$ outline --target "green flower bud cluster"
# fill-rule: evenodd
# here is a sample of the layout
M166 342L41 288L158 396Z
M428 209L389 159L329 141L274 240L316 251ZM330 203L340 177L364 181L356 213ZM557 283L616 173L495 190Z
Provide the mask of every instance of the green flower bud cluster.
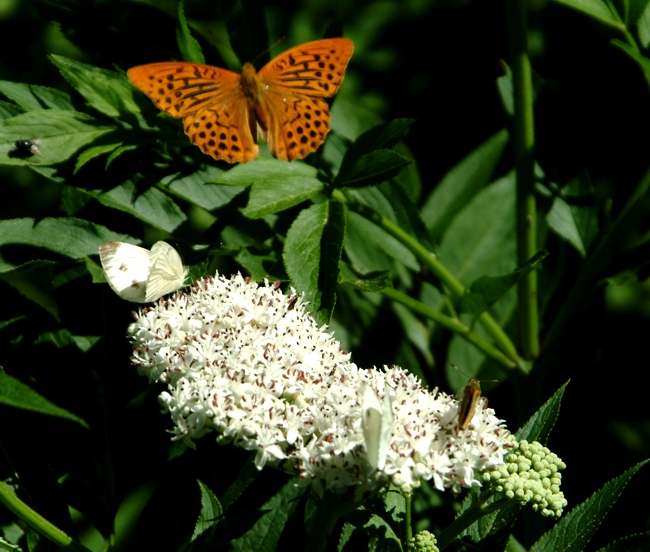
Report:
M561 478L559 471L566 467L565 463L554 453L536 441L529 443L526 439L514 444L515 448L506 455L504 464L492 471L484 472L483 476L486 483L498 493L502 493L508 498L517 500L522 504L532 503L533 511L539 511L545 517L560 517L564 507L568 504L560 490Z
M410 539L408 548L409 552L440 552L436 544L436 540L435 535L425 530L419 533Z

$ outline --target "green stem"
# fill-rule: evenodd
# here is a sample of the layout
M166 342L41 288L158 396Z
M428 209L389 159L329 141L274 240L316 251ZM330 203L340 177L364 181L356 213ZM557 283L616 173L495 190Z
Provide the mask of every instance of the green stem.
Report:
M405 496L405 525L406 541L404 549L409 550L410 548L410 542L413 536L412 521L412 493L407 493Z
M0 482L0 502L27 524L27 525L40 534L63 549L75 552L89 552L89 550L73 539L40 515L28 506L15 495L4 483Z
M486 354L494 359L506 368L512 369L517 367L517 363L507 357L499 350L487 341L473 331L459 320L445 315L429 307L423 303L393 288L385 288L381 293L392 300L402 304L414 311L432 320L457 334L471 343Z
M454 298L459 298L465 291L464 287L447 269L432 252L418 242L414 237L403 230L390 220L376 212L372 209L339 190L334 190L333 195L336 199L348 205L349 208L371 221L396 239L411 251L421 264L435 274L447 287ZM502 351L511 362L510 367L517 365L519 358L515 346L504 331L488 313L484 311L478 319L493 339L498 349Z
M522 266L538 251L537 242L536 207L535 197L533 193L535 181L534 172L534 148L535 144L534 129L532 70L527 52L527 3L520 0L508 0L507 4L513 84L514 104L513 139L517 181L516 191L517 239L517 256L518 266ZM518 295L519 339L525 359L536 358L539 354L539 328L537 271L531 271L518 282Z

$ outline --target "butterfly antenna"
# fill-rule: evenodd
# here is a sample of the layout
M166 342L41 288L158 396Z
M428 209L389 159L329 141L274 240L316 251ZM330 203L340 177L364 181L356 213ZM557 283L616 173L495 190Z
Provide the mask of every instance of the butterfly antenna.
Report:
M252 61L253 64L258 58L271 51L272 47L273 48L283 41L287 38L283 36L277 40L271 45L266 49L258 54Z
M466 373L459 369L456 365L452 364L450 365L456 370L470 379L476 379L474 378L473 378ZM479 381L484 382L500 382L504 380L488 380L482 379Z

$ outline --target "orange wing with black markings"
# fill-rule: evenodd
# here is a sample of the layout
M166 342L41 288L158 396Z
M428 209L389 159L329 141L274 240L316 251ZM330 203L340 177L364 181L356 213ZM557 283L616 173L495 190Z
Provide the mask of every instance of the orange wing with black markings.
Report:
M285 160L301 159L322 145L330 128L330 113L327 103L322 99L336 94L344 77L344 73L353 51L353 42L344 38L331 38L307 43L291 48L267 64L258 74L250 64L245 64L241 75L221 68L184 62L166 62L138 66L127 71L131 82L150 97L161 110L184 121L184 129L191 141L212 157L232 163L249 161L257 156L259 151L256 141L258 125L273 156Z

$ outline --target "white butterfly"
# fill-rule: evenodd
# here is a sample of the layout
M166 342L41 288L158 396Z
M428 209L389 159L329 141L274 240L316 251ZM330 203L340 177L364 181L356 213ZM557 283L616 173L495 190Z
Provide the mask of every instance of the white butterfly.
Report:
M385 387L383 404L379 399L375 391L368 384L363 384L360 390L361 395L362 425L366 451L369 463L374 468L380 470L384 469L393 429L393 414L388 385Z
M134 302L142 303L155 301L164 295L172 292L183 286L188 270L183 264L180 256L174 248L165 242L159 241L154 244L150 251L134 245L122 242L109 242L101 245L99 249L100 259L109 285L121 298Z

